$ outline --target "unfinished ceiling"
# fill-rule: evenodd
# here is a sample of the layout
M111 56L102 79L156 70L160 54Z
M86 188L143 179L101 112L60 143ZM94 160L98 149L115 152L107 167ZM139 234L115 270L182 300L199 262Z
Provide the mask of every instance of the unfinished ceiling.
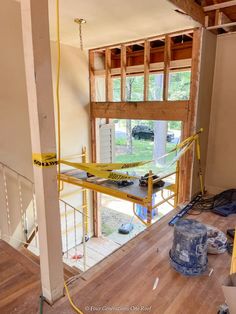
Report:
M171 32L177 30L187 29L199 25L188 16L175 11L176 7L166 0L112 0L60 0L61 36L61 43L78 47L79 45L79 37L78 24L74 23L74 18L83 18L88 22L81 27L83 27L84 47L88 49L136 39L148 37L154 35ZM51 40L56 40L56 23L55 16L56 0L49 0L50 30Z

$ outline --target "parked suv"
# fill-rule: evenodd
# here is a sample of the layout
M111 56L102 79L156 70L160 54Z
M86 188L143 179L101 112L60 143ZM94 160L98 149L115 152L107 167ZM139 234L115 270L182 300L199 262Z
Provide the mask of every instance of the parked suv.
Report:
M132 135L134 138L139 140L140 139L154 140L154 130L149 127L145 125L137 125L133 127L132 131ZM171 142L174 138L174 133L170 132L168 132L167 135L167 142Z

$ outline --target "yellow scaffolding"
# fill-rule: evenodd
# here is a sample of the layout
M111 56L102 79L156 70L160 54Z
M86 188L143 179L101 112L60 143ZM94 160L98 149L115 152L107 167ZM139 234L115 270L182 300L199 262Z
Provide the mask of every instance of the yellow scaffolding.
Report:
M79 173L81 176L81 171L75 170L61 173L60 178L61 181L78 186L86 190L88 189L104 194L128 201L132 202L134 205L137 204L141 205L147 208L147 221L145 221L138 216L135 211L135 206L133 206L134 213L136 217L140 220L147 226L151 224L152 220L152 210L156 208L166 202L169 202L170 199L174 199L174 205L170 205L174 207L178 204L179 174L179 161L177 161L176 171L170 173L162 177L153 180L153 174L151 170L149 173L148 180L148 184L147 188L140 187L136 181L133 185L124 188L120 188L116 185L108 182L109 180L93 177L88 179L85 172L84 177L79 177ZM175 174L175 183L165 182L164 186L160 188L156 188L155 185L158 181L169 178ZM152 205L152 195L159 192L161 192L162 201ZM168 190L172 192L172 194L164 199L163 190ZM87 200L87 195L83 194L83 200L85 204Z

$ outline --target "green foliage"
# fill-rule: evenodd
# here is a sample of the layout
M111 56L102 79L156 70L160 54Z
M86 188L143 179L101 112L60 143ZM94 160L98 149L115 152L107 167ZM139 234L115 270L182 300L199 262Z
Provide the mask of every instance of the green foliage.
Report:
M181 130L181 121L168 121L168 129L175 130Z
M191 72L189 71L182 71L180 72L174 72L170 73L169 82L169 94L168 96L169 100L185 100L189 99L190 91L190 80Z
M189 99L190 87L191 71L181 71L179 72L171 72L169 78L169 94L168 96L169 100L185 100ZM127 76L126 81L126 97L128 101L142 101L144 93L144 75L138 75L136 76ZM149 79L149 100L162 100L163 88L163 73L157 74L150 74ZM120 77L113 78L113 101L120 101L120 94L121 84L120 79Z
M153 147L154 143L152 141L144 140L137 140L133 139L133 152L132 154L128 154L126 153L117 155L115 159L115 162L122 162L122 163L139 161L148 160L153 160ZM156 166L153 164L148 164L141 167L139 167L135 168L135 172L139 174L143 174L151 169L156 172L160 172L161 168ZM168 152L175 147L175 143L167 143L166 146L166 151ZM124 138L123 141L124 144L122 145L120 139L116 141L116 145L127 147L126 146L126 138ZM174 155L174 153L172 154L166 158L166 163L168 163L173 159ZM175 166L171 167L174 169Z

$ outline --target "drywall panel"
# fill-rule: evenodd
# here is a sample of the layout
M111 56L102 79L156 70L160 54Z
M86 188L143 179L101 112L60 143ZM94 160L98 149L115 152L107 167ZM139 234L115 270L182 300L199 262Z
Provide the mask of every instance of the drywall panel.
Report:
M89 80L88 57L88 51L81 51L80 49L65 45L61 45L61 66L60 89L61 124L61 155L62 159L68 156L77 155L82 153L82 147L86 145L88 160L90 160L90 131L89 108ZM61 193L61 197L70 204L78 208L82 203L82 194L78 193L79 189L78 187L72 185L64 184L64 189ZM57 58L57 46L55 42L51 42L51 52L53 76L54 94L55 114L57 113L56 88ZM89 206L90 210L89 217L93 217L91 210L91 199L89 196ZM70 161L81 162L81 158L76 158ZM92 222L90 222L90 235L92 232ZM57 130L57 117L55 117L56 125Z
M201 54L200 73L199 85L198 98L198 103L196 121L196 131L203 127L204 131L200 136L201 152L201 162L203 177L205 178L206 171L207 155L208 139L210 118L211 108L211 103L213 83L215 62L216 40L217 39L216 35L206 30L203 31ZM194 195L200 191L199 172L199 168L197 160L195 158L193 167L192 188L192 195Z
M23 44L22 40L20 2L8 0L2 0L0 14L0 30L1 38L0 47L1 51L0 68L0 162L4 163L33 181L30 132L27 97L24 63ZM89 109L88 63L87 52L82 53L77 49L62 45L62 58L61 81L60 89L61 93L62 146L62 155L67 155L81 152L82 146L85 145L88 149L88 155L90 146L89 133ZM9 203L12 227L11 233L18 239L19 233L14 233L20 225L20 213L19 194L17 182L17 177L10 171L6 172L7 179ZM6 203L2 171L0 168L0 229L4 234L9 232L6 224L7 219L6 212ZM24 210L29 207L32 196L31 190L27 187L22 190L24 206ZM55 88L55 75L57 58L56 51L56 45L52 42L52 60L54 73L53 78Z
M1 54L0 63L0 158L0 162L7 165L16 171L24 175L32 180L33 179L30 132L28 112L27 96L24 63L23 45L22 40L20 3L8 0L2 0L0 14L0 38L1 36L0 47ZM32 196L32 187L21 184L22 199L20 202L20 195L17 174L6 168L5 175L6 181L4 183L3 170L0 166L0 229L2 232L2 236L10 234L20 240L25 240L23 230L23 224L21 224L21 202L22 202L23 209L27 209L30 204ZM7 190L8 200L9 218L7 219L6 211L7 207L6 196L6 188ZM11 225L9 228L6 220L10 220ZM3 186L7 182L7 187Z
M236 57L236 33L235 33L218 36L217 41L215 71L212 101L211 119L210 124L207 164L206 181L206 185L209 192L216 193L229 188L236 188L236 147L235 143L236 125Z
M25 77L23 48L21 26L21 19L20 4L14 1L2 0L0 14L0 29L1 37L0 48L1 52L0 65L1 72L0 73L0 161L6 164L31 179L33 179L31 156L31 150L30 131L28 113L26 85Z

